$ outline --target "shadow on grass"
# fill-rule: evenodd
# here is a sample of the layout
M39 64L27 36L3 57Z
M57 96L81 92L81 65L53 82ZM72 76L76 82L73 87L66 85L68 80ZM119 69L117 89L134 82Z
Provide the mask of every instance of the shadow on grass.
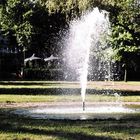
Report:
M100 120L80 121L60 120L44 120L34 119L22 117L15 115L10 114L6 111L1 109L0 112L0 123L0 132L9 132L15 134L13 133L27 134L36 135L51 136L59 139L78 140L115 140L115 139L111 137L106 135L108 132L114 134L115 132L117 136L118 133L129 134L134 134L136 135L140 133L140 120L139 118L120 120ZM118 139L116 140L122 140L120 139L116 138ZM99 136L96 134L97 132ZM102 133L106 132L105 133L105 134Z
M131 136L131 134L135 135L140 134L140 120L135 121L131 121L131 120L127 122L124 122L126 121L116 124L112 124L108 127L103 126L101 129L102 132L109 132L114 131L116 133L122 133L122 132L126 134L130 134Z
M32 81L26 81L28 82L20 81L0 81L0 85L10 85L21 86L25 85L32 86L60 86L58 85L63 86L61 85L65 86L74 85L72 86L79 85L79 83L77 82L70 82L56 81L36 81L38 82Z
M21 87L23 88L0 88L0 93L4 94L21 95L80 95L81 91L81 89L79 88L62 88L64 87L60 88L61 87L53 88L42 88L44 87L40 88L25 88ZM102 95L100 94L106 95L110 94L111 95L115 93L117 93L121 95L122 96L129 96L127 95L131 96L131 95L135 96L139 96L140 94L140 92L138 91L128 91L112 90L107 90L103 89L101 90L91 89L87 89L86 92L88 94L95 94Z
M92 121L88 122L83 122L83 124L79 121L70 121L66 120L64 121L42 120L36 120L28 118L25 118L14 115L8 114L7 112L3 112L1 109L0 114L0 120L3 120L1 121L0 122L0 132L9 132L15 134L13 133L26 134L37 135L41 136L41 135L45 136L49 136L54 137L60 139L77 140L116 140L108 136L98 136L93 133L95 130L91 128L86 127L83 126L88 125L93 123ZM87 128L89 129L87 130L92 132L92 134L88 134L88 132L86 133ZM72 131L71 129L72 127Z
M21 133L25 133L39 135L45 135L57 137L61 139L62 138L63 138L71 140L116 140L110 137L98 136L91 136L87 134L85 134L81 132L76 132L76 131L72 133L73 132L70 132L66 131L66 132L58 130L44 130L27 128L17 127L19 128L15 129L13 127L9 127L9 125L7 130L6 128L6 133L7 132L18 133L16 132ZM2 129L0 128L1 131L4 131L3 128ZM1 127L2 127L4 126L0 126Z

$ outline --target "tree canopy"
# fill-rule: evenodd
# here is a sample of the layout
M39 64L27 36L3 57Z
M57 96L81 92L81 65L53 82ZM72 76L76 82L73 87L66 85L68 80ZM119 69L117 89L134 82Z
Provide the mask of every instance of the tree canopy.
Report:
M4 4L4 1L0 6L0 15L1 25L0 25L2 30L11 37L11 36L16 38L15 39L17 42L19 46L28 46L30 44L31 40L32 28L33 28L30 22L30 18L31 18L33 12L32 9L33 6L29 1L25 0L26 1L18 0L7 0Z
M76 17L74 16L79 15L83 12L87 10L91 10L95 7L97 7L102 10L106 10L109 12L109 16L111 25L111 29L110 44L114 50L114 54L113 59L115 59L115 61L120 61L124 63L125 69L129 67L133 67L134 70L136 67L136 61L137 61L135 56L139 55L140 51L140 4L139 0L66 0L60 0L62 1L56 0L40 0L41 4L45 5L49 12L52 13L59 11L66 13L70 18Z
M101 9L104 9L110 12L110 19L112 27L112 43L114 48L118 48L117 45L120 48L124 46L126 51L129 50L133 51L136 50L138 45L140 44L139 39L139 23L139 12L139 3L136 3L136 0L60 0L6 0L8 1L3 0L2 2L1 0L0 12L1 28L6 31L10 31L14 32L14 36L15 36L18 43L18 45L25 46L29 46L31 42L31 38L34 33L35 30L37 30L37 26L34 24L38 23L34 20L39 15L39 11L42 15L40 19L42 23L43 24L45 18L49 19L53 15L63 14L68 17L71 18L78 16L83 12L87 10L91 10L92 8L97 6ZM53 24L54 20L52 18L51 24ZM125 47L128 46L130 47Z
M124 63L128 62L133 61L132 63L134 63L133 55L140 53L140 4L139 0L0 0L0 29L4 32L7 37L9 41L9 46L26 47L29 51L29 49L41 53L43 49L47 49L49 51L54 51L58 52L58 49L53 49L57 47L55 43L59 40L58 35L59 37L59 31L64 28L68 25L68 21L72 19L81 15L87 10L92 10L95 6L102 10L105 10L109 12L109 17L111 25L111 29L112 33L110 37L110 44L114 50L115 54L114 59L118 61L123 61Z
M20 49L26 48L27 50L31 50L37 52L42 52L45 48L50 50L52 49L51 45L55 42L51 39L55 37L58 32L59 32L60 28L64 27L66 23L65 20L64 14L60 13L53 13L49 14L48 10L43 6L38 3L28 0L9 0L1 2L0 4L0 21L1 19L0 27L7 37L12 38L10 39L14 42L12 44L10 40L10 44L7 46L13 46L17 45L18 46L22 48Z

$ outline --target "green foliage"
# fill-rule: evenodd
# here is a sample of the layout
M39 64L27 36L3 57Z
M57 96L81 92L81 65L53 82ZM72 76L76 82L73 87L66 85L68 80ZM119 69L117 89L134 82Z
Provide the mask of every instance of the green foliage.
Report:
M46 55L42 53L52 54L52 49L53 51L57 50L57 53L61 48L56 47L56 42L58 42L59 37L55 37L59 34L60 29L65 28L66 20L66 18L65 13L60 12L59 14L58 11L54 13L49 13L49 10L38 2L34 2L29 0L8 0L4 2L6 3L0 3L0 18L1 22L0 24L1 30L3 30L9 42L8 47L22 46L21 47L26 49L26 54L30 51L40 55Z
M114 3L114 12L111 12L110 15L111 28L112 32L110 40L111 45L114 50L113 59L116 61L121 61L123 64L124 70L125 68L124 80L127 81L127 72L129 68L133 69L135 72L138 67L138 63L137 61L139 56L140 50L140 38L139 40L140 32L140 2L139 4L137 0L125 0L118 2Z
M115 59L120 61L121 60L126 61L129 59L127 54L125 53L138 53L140 50L140 42L139 38L140 32L140 22L136 19L139 18L140 11L139 8L139 4L136 4L134 0L126 0L121 2L116 6L119 6L121 10L119 10L117 15L111 14L111 18L112 32L111 40L110 40L114 50L116 51ZM127 57L125 57L126 55Z
M138 7L134 4L134 0L80 0L75 0L77 1L69 0L39 0L41 1L36 1L36 5L42 5L42 7L46 6L46 14L49 13L52 15L58 13L64 13L70 18L74 17L85 11L89 9L91 9L96 6L100 7L101 9L105 9L112 13L110 13L110 20L112 24L112 33L111 44L113 44L113 48L115 49L119 48L121 51L123 46L125 52L126 51L136 51L139 43L139 33L138 35L134 34L137 33L139 29L139 23L138 23L134 20L139 16L139 12ZM40 32L42 30L37 27L34 28L33 23L31 23L31 19L34 13L33 8L34 4L32 3L28 0L22 1L24 0L7 0L4 5L4 0L0 7L0 12L1 28L7 32L10 30L12 30L17 41L19 46L27 46L30 44L32 35L34 31L35 30ZM42 17L43 18L46 16Z
M131 59L131 54L138 53L140 52L140 37L139 39L140 33L140 5L136 4L136 0L74 0L37 0L33 2L30 0L2 0L0 3L0 28L5 32L6 36L10 36L14 37L18 45L24 47L29 48L31 44L34 46L36 45L35 49L30 47L31 51L43 52L44 47L50 54L51 52L50 50L58 52L58 48L56 51L54 48L59 39L54 40L54 36L58 33L62 27L64 28L66 23L66 19L70 20L75 17L81 15L83 11L94 9L92 8L97 6L98 8L107 10L110 14L110 18L112 34L110 40L111 45L114 50L114 59L118 61L123 61L125 62Z
M83 11L90 7L90 5L92 1L93 0L83 0L85 1L81 0L75 0L77 1L69 0L60 0L62 1L58 0L41 0L41 3L44 4L50 13L55 12L60 10L60 11L64 12L68 12L75 9L80 9L78 10Z
M112 29L111 43L114 49L117 50L122 50L122 47L125 52L132 52L137 51L140 49L138 47L140 43L139 37L140 33L140 22L138 22L138 19L140 14L139 5L136 0L75 0L77 1L69 0L40 0L41 5L45 5L49 12L50 13L54 13L60 11L65 13L69 16L75 17L77 15L85 11L97 6L101 9L104 9L109 11L110 13L110 18Z
M0 6L0 14L1 26L2 30L6 32L7 35L10 32L8 31L12 31L12 36L15 36L17 42L19 46L28 46L31 40L31 34L33 33L32 28L32 24L31 26L30 19L31 17L33 12L32 9L32 5L28 2L30 1L13 0L7 0L6 4Z
M92 9L97 6L97 7L101 7L101 9L103 8L108 9L108 6L113 7L125 7L123 8L127 7L132 0L60 0L62 1L58 0L39 0L40 4L45 5L48 10L50 13L55 12L60 10L61 11L66 13L71 11L72 10L77 9L81 12L84 12L85 10Z

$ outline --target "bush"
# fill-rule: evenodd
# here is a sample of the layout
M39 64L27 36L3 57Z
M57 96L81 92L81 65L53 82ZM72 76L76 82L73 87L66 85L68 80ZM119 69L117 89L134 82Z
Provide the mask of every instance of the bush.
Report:
M24 77L25 79L34 80L63 80L63 70L61 69L24 69Z

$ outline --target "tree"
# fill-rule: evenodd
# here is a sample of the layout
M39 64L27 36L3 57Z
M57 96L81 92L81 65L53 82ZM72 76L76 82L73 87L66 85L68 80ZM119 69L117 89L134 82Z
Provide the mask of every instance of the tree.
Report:
M52 13L50 14L48 10L45 6L39 4L41 3L37 2L34 2L30 0L8 0L0 4L0 18L1 22L0 24L1 28L5 33L6 36L12 36L9 38L15 38L13 42L17 42L17 46L20 46L23 50L24 46L27 50L33 51L32 52L41 54L43 51L47 51L49 55L54 48L52 47L54 42L59 40L55 37L59 35L56 35L59 33L60 29L65 28L66 24L66 18L65 14L58 11L59 12ZM10 46L14 46L16 45L9 42Z
M30 19L32 15L33 12L32 7L33 9L33 4L29 2L31 1L25 0L8 0L0 4L0 18L1 22L0 25L2 29L5 33L7 36L7 34L15 38L19 47L20 46L21 46L23 50L23 47L28 47L31 41L31 36L33 32L31 22L30 24Z
M56 35L58 38L60 29L65 28L68 24L69 20L73 19L73 18L81 16L84 11L93 9L93 7L99 7L99 9L108 10L109 14L111 25L112 34L110 38L110 43L112 47L116 53L115 53L114 57L116 61L122 61L127 71L128 67L132 66L134 63L133 54L139 53L140 49L139 44L140 46L140 38L139 40L140 32L140 12L139 8L140 3L136 3L136 0L37 0L1 0L0 5L0 21L1 19L0 27L10 39L11 41L8 43L12 46L16 45L21 47L25 47L33 51L41 52L45 49L51 54L52 50L53 51L59 52L55 49L56 47L55 43L55 39L57 42Z
M53 53L57 52L58 55L60 48L61 50L60 46L57 46L57 44L61 36L61 35L60 31L64 30L68 25L66 21L66 17L64 13L57 12L55 13L51 13L51 14L45 9L47 8L41 5L36 3L36 5L33 10L33 13L31 19L31 23L33 27L34 31L34 33L32 36L31 48L29 49L36 51L41 55L44 53L45 57L49 56Z
M137 55L140 51L140 38L139 40L140 32L140 24L139 20L140 16L140 12L139 7L140 7L140 3L136 3L136 1L134 0L127 0L129 1L124 1L118 4L117 6L118 6L120 10L119 9L117 13L115 16L112 12L111 15L111 25L112 31L111 42L112 46L116 53L115 53L114 57L116 61L122 61L125 71L124 77L124 81L127 81L127 72L130 67L133 67L135 70L136 65L135 63L135 59L133 59L134 54Z
M140 38L139 40L140 32L140 2L137 0L74 0L76 1L70 0L65 1L63 0L40 0L41 4L46 5L46 7L50 13L53 13L58 11L65 12L68 16L73 17L81 15L81 13L87 10L91 10L92 8L97 6L101 9L106 10L109 12L112 33L110 39L110 43L115 52L114 56L113 56L116 61L120 61L123 62L123 65L125 69L124 80L127 81L127 69L130 67L136 67L135 60L133 56L135 54L139 53L140 51Z

